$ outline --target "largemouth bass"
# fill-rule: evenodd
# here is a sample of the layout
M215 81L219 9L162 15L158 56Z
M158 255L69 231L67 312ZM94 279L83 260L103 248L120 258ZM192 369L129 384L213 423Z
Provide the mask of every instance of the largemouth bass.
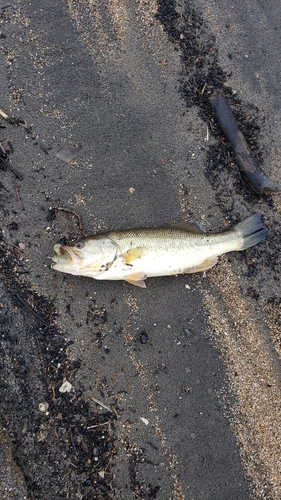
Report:
M206 234L190 224L182 223L173 226L154 229L149 228L115 231L84 238L66 246L55 244L52 268L61 272L91 277L100 280L123 280L140 287L146 287L144 280L148 277L153 277L206 271L216 264L219 256L228 252L245 250L259 243L265 239L268 231L263 227L262 214L256 213L224 232L215 234Z

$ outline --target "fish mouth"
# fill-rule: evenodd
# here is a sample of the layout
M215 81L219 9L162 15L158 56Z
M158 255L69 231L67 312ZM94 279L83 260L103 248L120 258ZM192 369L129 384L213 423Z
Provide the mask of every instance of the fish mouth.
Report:
M72 261L72 257L71 253L68 248L65 247L59 244L55 244L54 247L55 255L52 257L53 263L51 267L53 268L57 265L55 264L66 265L71 265Z

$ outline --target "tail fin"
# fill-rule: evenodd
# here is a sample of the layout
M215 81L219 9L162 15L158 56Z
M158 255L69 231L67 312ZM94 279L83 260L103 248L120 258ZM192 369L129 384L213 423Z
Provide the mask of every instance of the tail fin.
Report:
M234 230L238 231L242 235L243 239L243 246L241 250L244 250L253 246L263 241L267 237L268 230L264 228L262 218L262 213L258 212L239 223L234 226Z

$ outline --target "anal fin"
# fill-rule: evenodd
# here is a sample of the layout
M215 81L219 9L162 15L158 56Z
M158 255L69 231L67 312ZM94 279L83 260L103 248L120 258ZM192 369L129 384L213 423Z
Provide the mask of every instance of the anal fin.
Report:
M211 257L206 259L202 262L202 263L195 267L185 270L184 273L193 273L202 272L207 270L211 268L217 263L218 259L217 257Z
M144 279L145 281L146 277L145 273L141 272L137 272L139 273L132 273L125 276L124 280L135 286L141 287L142 288L146 288L146 285Z

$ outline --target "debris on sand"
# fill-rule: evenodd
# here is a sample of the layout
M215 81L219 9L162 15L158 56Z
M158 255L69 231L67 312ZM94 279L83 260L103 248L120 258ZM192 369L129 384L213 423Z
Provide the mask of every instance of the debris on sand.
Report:
M56 157L67 163L70 163L73 159L78 151L81 149L81 145L77 144L79 145L64 148L60 150L56 153Z
M215 90L210 99L211 104L214 110L217 119L227 139L233 148L237 162L243 174L244 174L254 190L259 193L279 192L281 188L276 182L263 173L257 160L252 154L235 118L233 113L223 93L221 90Z

